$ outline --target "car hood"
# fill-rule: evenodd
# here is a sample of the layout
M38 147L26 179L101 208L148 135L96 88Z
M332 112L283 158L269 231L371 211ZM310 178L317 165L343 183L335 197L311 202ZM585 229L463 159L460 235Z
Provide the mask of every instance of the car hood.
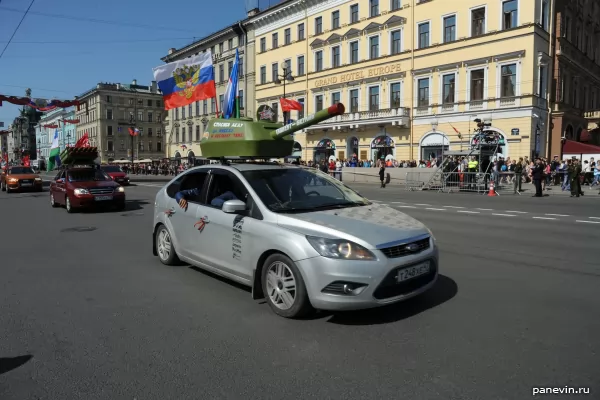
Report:
M278 224L283 227L307 235L342 238L354 241L368 248L375 248L380 245L425 234L430 234L429 229L419 221L393 208L386 205L376 203L367 206L355 207L297 214L278 214Z
M120 186L120 185L115 182L111 181L90 181L88 182L71 182L71 185L76 188L96 188L105 187L114 188Z
M7 179L13 178L16 179L34 179L39 177L39 175L37 174L12 174L7 176Z

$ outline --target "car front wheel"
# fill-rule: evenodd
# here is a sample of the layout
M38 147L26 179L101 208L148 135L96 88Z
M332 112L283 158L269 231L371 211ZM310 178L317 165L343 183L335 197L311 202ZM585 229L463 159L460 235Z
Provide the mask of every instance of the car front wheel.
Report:
M160 260L163 264L171 266L176 265L179 261L175 249L174 245L172 241L170 232L165 225L161 225L156 233L155 239L156 243L155 243L158 256Z
M54 196L51 192L50 197L50 203L53 208L59 207L58 206L58 205L55 200Z
M266 298L272 310L277 314L286 318L300 318L314 311L309 299L304 281L295 263L288 257L282 254L273 254L267 258L263 266L262 273L262 287Z
M67 196L66 195L65 207L68 213L74 213L75 211L73 207L72 206L70 198Z

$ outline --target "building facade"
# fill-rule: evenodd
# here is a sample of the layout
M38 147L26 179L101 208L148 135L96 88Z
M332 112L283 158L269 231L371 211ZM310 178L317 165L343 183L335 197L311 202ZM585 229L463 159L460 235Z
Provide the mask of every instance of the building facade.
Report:
M16 118L14 120L10 127L12 134L12 145L9 151L9 157L15 160L20 160L26 155L30 157L30 160L36 160L37 154L35 132L35 127L42 115L42 112L37 111L36 109L28 106L23 106L20 111L20 115Z
M76 140L80 138L87 132L91 145L99 148L101 162L109 162L117 160L149 160L158 161L164 158L164 119L166 114L161 93L158 89L156 82L152 82L150 86L139 85L135 79L131 84L111 83L100 83L94 88L79 96L80 105L76 107L75 118L79 120L76 129ZM129 133L130 126L139 129L139 134L133 137Z
M70 145L74 145L76 141L76 134L75 130L76 124L72 123L65 123L64 120L71 120L75 119L75 112L74 108L66 109L60 108L44 113L35 127L35 139L37 147L38 158L47 161L55 132L58 132L58 140L61 151L66 147ZM56 128L51 128L46 126L56 126Z
M255 81L254 58L255 54L254 33L252 25L247 18L180 49L170 49L169 54L161 59L165 63L176 61L210 50L213 56L213 61L217 94L217 98L196 102L187 106L169 110L166 122L167 138L167 156L177 162L184 158L192 162L195 157L200 157L202 153L199 144L210 119L217 117L217 112L223 110L225 90L234 64L236 50L238 50L240 60L238 85L241 116L252 116L255 110ZM250 19L258 10L253 10L248 14Z
M324 0L295 0L281 3L261 13L251 20L255 27L257 84L256 89L257 106L264 104L276 106L283 93L304 103L304 112L292 112L292 120L340 101L346 105L346 114L311 127L295 136L304 159L349 158L354 155L363 160L390 158L398 160L425 160L439 157L443 151L469 149L475 118L485 119L504 141L501 151L504 156L519 157L544 152L548 111L549 17L548 0L466 0L451 2L440 0ZM282 65L291 72L294 80L283 85L276 77L282 73Z

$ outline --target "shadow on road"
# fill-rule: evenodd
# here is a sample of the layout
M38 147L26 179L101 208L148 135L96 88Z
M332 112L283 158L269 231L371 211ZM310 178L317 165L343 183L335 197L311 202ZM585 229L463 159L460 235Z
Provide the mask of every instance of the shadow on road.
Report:
M251 288L247 286L240 284L236 282L220 276L207 271L195 266L189 266L189 264L181 264L187 266L191 269L195 271L203 274L213 279L215 279L221 282L247 292L251 293Z
M34 357L31 355L23 355L25 356L20 356L8 358L0 358L0 375L10 371L18 368L28 362L28 361Z

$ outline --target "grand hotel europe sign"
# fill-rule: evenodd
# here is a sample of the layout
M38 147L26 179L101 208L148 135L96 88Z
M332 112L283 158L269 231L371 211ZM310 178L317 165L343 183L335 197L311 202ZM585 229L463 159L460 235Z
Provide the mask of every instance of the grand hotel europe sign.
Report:
M401 67L399 63L389 65L370 68L353 72L345 73L315 80L314 84L315 88L340 84L371 78L380 77L382 76L401 72Z

